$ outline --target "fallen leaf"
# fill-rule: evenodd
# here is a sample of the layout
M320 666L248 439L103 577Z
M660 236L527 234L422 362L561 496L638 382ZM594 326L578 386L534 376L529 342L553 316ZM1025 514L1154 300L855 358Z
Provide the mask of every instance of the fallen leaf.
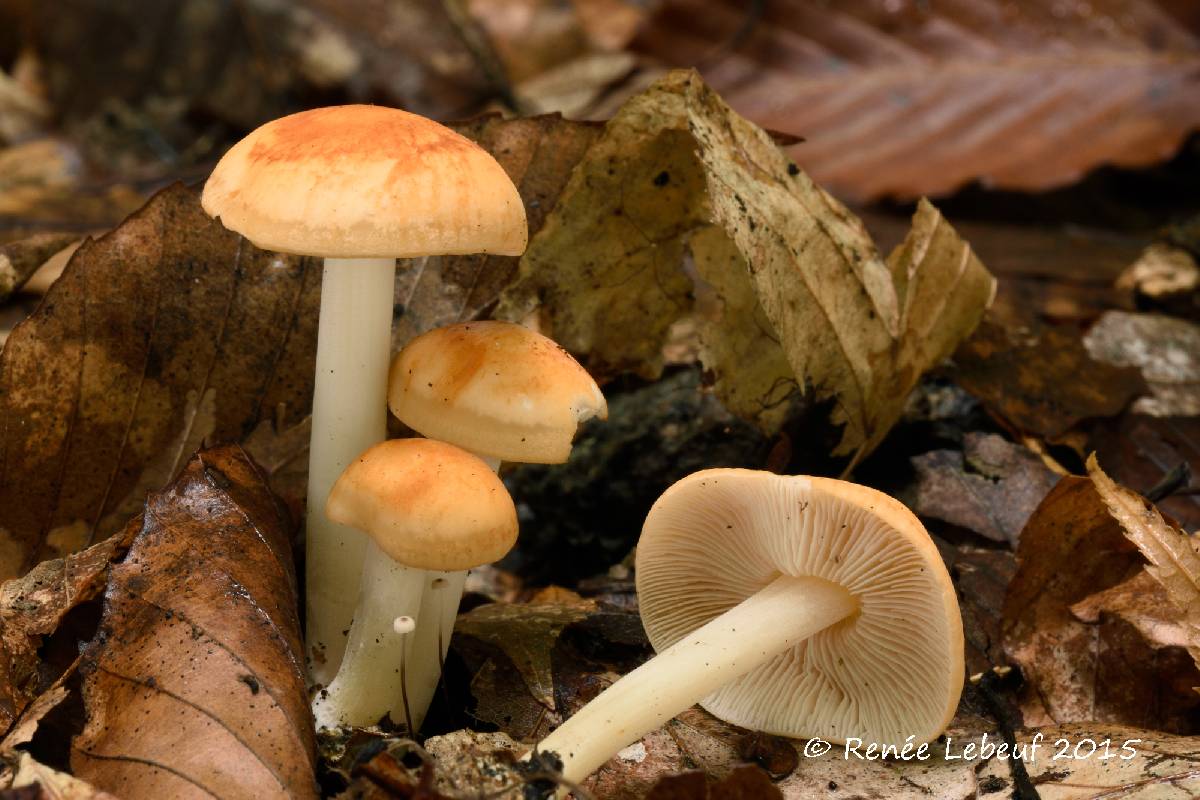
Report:
M1083 340L1090 356L1100 362L1120 367L1137 367L1151 391L1151 397L1138 398L1131 407L1132 412L1157 416L1200 416L1200 324L1160 314L1140 314L1109 310L1090 328Z
M47 259L77 239L76 233L43 233L5 244L0 244L0 302L5 301L16 289L20 288Z
M8 800L118 800L117 796L93 787L83 780L39 763L29 753L15 752L5 757L13 773L3 795ZM19 790L25 790L33 793L19 793Z
M1108 465L1114 480L1144 495L1161 486L1172 473L1178 473L1182 465L1193 476L1200 475L1200 417L1161 418L1125 413L1119 418L1103 421L1091 427L1085 452L1095 451L1101 462ZM1200 530L1200 494L1172 494L1155 501L1163 511L1179 521L1188 530Z
M966 647L965 656L967 674L977 674L1006 663L1002 632L1005 595L1016 571L1016 561L1010 551L962 546L955 550L948 566L959 596L959 606L962 616Z
M82 667L86 727L72 742L71 761L74 774L127 799L171 797L315 797L313 728L305 685L296 582L290 549L290 525L259 470L238 447L199 452L169 488L148 498L143 519L129 524L138 533L123 561L112 568L100 631L85 652Z
M558 115L506 120L495 114L450 126L493 154L517 187L525 206L530 235L536 235L555 206L560 193L577 164L600 134L600 125L565 120ZM480 255L434 256L399 262L396 291L398 314L393 329L393 347L399 349L414 337L435 327L478 318L493 309L502 293L516 278L519 258L484 254Z
M1148 246L1138 259L1119 276L1117 283L1118 288L1134 289L1139 294L1151 300L1165 303L1178 296L1184 296L1195 293L1200 287L1200 266L1193 255L1185 249L1165 242L1160 242Z
M993 434L968 433L964 439L962 451L942 450L929 452L910 459L917 472L915 510L920 516L934 518L965 528L991 540L1016 545L1021 531L1036 507L1060 478L1046 467L1038 456L1027 449Z
M0 584L0 731L6 732L31 703L58 678L66 664L51 664L46 661L50 648L43 650L46 640L56 632L68 614L80 605L100 597L106 585L110 563L125 553L133 537L133 531L126 531L83 551L41 563L22 577ZM69 640L62 649L72 658L77 651L75 631L68 631ZM79 632L89 639L90 633Z
M836 453L861 458L879 442L902 412L905 397L923 372L945 357L978 321L994 290L994 280L930 204L920 204L909 236L885 263L858 220L798 170L764 132L735 114L691 72L679 70L627 101L575 170L555 208L521 260L520 280L503 295L497 315L520 320L537 308L548 317L553 336L603 376L627 370L656 378L671 325L693 313L692 290L697 281L714 288L724 303L720 320L700 319L705 365L713 370L716 391L728 408L773 430L782 423L788 395L811 382L820 398L835 398L834 422L845 427ZM693 261L692 275L682 268L686 255Z
M838 194L863 201L887 195L945 194L974 179L1002 189L1039 190L1067 184L1100 165L1143 166L1168 158L1200 123L1200 48L1194 35L1149 0L1117 0L1103 4L1054 5L987 0L964 4L876 3L832 4L811 0L751 6L731 0L670 0L659 5L635 43L636 50L673 66L699 66L706 79L740 112L760 125L798 132L807 139L792 152L814 178Z
M1187 633L1186 648L1200 667L1200 553L1195 540L1175 525L1168 523L1153 505L1146 502L1142 497L1115 483L1104 473L1093 454L1087 462L1088 473L1111 515L1120 525L1126 537L1135 544L1151 565L1145 569L1165 590L1172 603L1183 616L1181 623Z
M955 353L952 377L1014 430L1056 439L1084 419L1116 416L1145 389L1140 372L1133 368L1103 364L1092 359L1076 332L1051 326L1035 334L1010 330L987 320Z
M1178 660L1154 657L1155 647L1118 620L1097 626L1084 623L1070 611L1077 603L1136 576L1143 568L1143 558L1124 536L1090 479L1066 476L1046 497L1022 532L1017 555L1018 569L1008 589L1003 612L1003 644L1010 661L1020 666L1026 683L1020 698L1026 725L1091 721L1158 727L1174 720L1183 725L1182 732L1192 733L1197 721L1192 714L1177 715L1176 710L1199 706L1200 700L1188 688L1185 694L1165 691L1176 684Z
M112 534L139 511L145 494L167 484L203 440L237 441L250 434L262 419L275 419L282 405L281 429L295 424L309 413L320 286L319 261L260 252L201 211L196 193L177 185L163 191L113 232L82 246L34 314L10 336L0 356L0 498L0 575L18 575L41 559L76 550Z
M703 772L691 772L665 776L659 779L644 796L646 800L783 800L783 795L763 770L751 765L742 765L734 768L720 780L711 783Z
M1041 748L1027 768L1041 800L1116 800L1186 800L1200 795L1200 750L1195 736L1175 736L1153 730L1082 723L1022 731L1017 734L1018 743L1030 748L1039 734ZM994 758L979 766L979 793L972 796L980 800L1006 800L1012 796L1009 762ZM1082 754L1092 752L1093 743L1096 749L1090 757L1075 758L1075 747Z

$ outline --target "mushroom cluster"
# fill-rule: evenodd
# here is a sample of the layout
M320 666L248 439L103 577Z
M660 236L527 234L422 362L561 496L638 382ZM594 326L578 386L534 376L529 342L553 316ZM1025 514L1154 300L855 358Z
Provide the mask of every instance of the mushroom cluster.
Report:
M919 521L897 500L867 487L837 480L736 469L712 469L685 477L666 491L648 513L636 554L636 582L643 624L658 656L621 678L538 744L539 749L560 756L567 782L579 782L616 753L695 703L734 725L786 736L818 737L840 744L853 737L882 746L929 742L943 731L956 709L964 678L963 632L954 588L938 551Z
M364 538L324 517L325 501L336 478L360 453L386 437L386 385L390 356L396 258L472 253L521 254L527 243L525 208L511 180L491 155L470 140L433 121L396 109L363 104L313 109L268 122L245 137L222 157L203 189L203 209L259 247L286 253L324 257L313 403L306 530L306 642L311 680L326 684L339 667L355 606L355 594L367 549Z
M502 460L547 463L566 461L579 423L607 413L606 401L591 377L571 356L546 337L512 323L477 322L441 327L417 337L398 354L391 368L387 403L401 421L430 438L386 441L369 449L343 472L329 496L326 511L330 520L365 532L371 541L345 655L337 674L317 696L312 706L318 727L374 725L384 717L418 730L436 689L468 569L500 559L511 547L517 536L516 510L497 473Z

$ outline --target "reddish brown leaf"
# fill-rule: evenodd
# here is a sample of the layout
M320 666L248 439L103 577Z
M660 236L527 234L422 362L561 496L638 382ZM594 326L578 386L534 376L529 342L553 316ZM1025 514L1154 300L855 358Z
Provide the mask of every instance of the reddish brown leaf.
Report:
M1110 468L1113 479L1145 495L1162 483L1172 471L1184 465L1193 476L1200 476L1200 417L1159 418L1127 413L1119 418L1105 421L1092 427L1086 449L1096 451L1099 460ZM1200 530L1200 494L1166 496L1157 503L1163 511L1178 519L1188 531Z
M41 563L22 578L9 581L0 586L0 731L6 731L37 695L58 677L53 665L47 664L41 650L44 640L56 631L67 614L80 604L99 597L104 590L110 562L124 553L132 539L133 531L126 530L122 535L113 537L79 553ZM66 648L72 655L75 647Z
M954 377L963 388L982 400L987 408L1018 431L1056 438L1084 419L1117 416L1132 399L1145 391L1145 385L1137 368L1117 367L1093 361L1075 332L1059 328L1047 328L1036 337L1020 332L1010 332L994 322L985 322L955 353Z
M170 488L147 499L143 521L129 524L139 532L125 559L112 570L100 631L85 653L82 669L87 725L71 744L73 773L128 800L170 797L315 798L314 737L305 684L295 579L290 548L290 521L268 488L264 476L239 447L228 447L199 453Z
M1021 666L1027 683L1022 702L1027 726L1092 720L1150 727L1183 726L1178 732L1191 733L1196 721L1184 709L1196 707L1200 700L1191 690L1175 691L1181 660L1168 656L1156 657L1157 648L1119 618L1100 619L1100 626L1085 624L1070 608L1096 593L1120 584L1142 572L1144 561L1124 535L1089 479L1069 477L1063 478L1040 505L1021 535L1017 572L1010 584L1004 607L1004 647L1012 661Z
M1149 0L1067 4L983 0L967 3L886 3L881 0L855 0L836 4L811 0L750 4L729 0L668 0L642 32L637 48L673 66L699 66L706 79L740 112L762 125L797 132L807 139L792 152L805 170L836 193L860 199L946 193L976 178L1007 189L1042 189L1069 183L1098 165L1142 166L1167 157L1200 122L1200 48L1194 36Z
M0 357L0 575L17 575L41 559L74 551L114 532L139 511L146 493L165 486L205 438L237 442L265 418L292 425L308 414L320 289L319 262L258 251L203 213L195 193L179 185L164 190L113 232L82 246L36 312L10 336Z
M1033 452L993 434L968 433L964 439L963 451L942 450L925 453L910 460L917 472L916 510L919 515L939 519L967 529L994 541L1015 544L1030 515L1058 479Z

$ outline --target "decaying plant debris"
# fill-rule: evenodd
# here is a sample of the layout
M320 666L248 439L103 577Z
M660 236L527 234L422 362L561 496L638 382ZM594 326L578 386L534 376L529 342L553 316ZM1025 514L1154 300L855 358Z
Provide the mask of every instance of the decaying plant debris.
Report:
M201 14L203 2L62 4L61 14L0 0L0 408L0 577L0 720L0 797L293 797L410 798L547 797L565 787L583 798L1182 798L1200 796L1200 489L1199 205L1179 186L1194 187L1200 23L1180 3L1130 0L1059 10L985 0L970 7L858 4L590 0L247 2ZM399 262L391 350L434 327L494 317L535 327L567 348L605 388L610 419L583 427L566 465L507 465L501 474L520 515L521 540L504 562L471 572L437 696L419 732L394 724L315 733L304 679L299 592L320 272L318 260L261 251L202 212L197 188L223 149L255 125L295 108L369 99L441 117L493 155L520 191L531 239L524 256L433 256ZM966 686L955 717L926 760L866 759L732 726L695 706L619 753L579 787L563 786L552 755L521 759L532 745L653 654L638 613L632 550L649 506L673 482L701 468L728 466L833 476L844 474L902 499L929 528L956 587L966 641ZM1038 757L963 756L966 744L988 742ZM1068 185L1110 161L1144 172L1100 172L1047 196L1012 192ZM974 178L995 183L944 196Z

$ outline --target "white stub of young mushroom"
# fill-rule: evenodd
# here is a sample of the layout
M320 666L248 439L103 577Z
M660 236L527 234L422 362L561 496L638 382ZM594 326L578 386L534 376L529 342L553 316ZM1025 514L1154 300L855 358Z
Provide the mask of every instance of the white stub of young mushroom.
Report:
M231 148L219 162L205 186L201 204L208 213L261 248L325 258L314 389L306 535L306 646L312 682L325 684L338 669L353 611L353 597L363 566L362 538L325 518L323 511L328 490L352 458L386 436L386 384L391 341L395 258L446 254L493 253L518 256L526 248L527 230L523 201L502 167L480 146L434 121L396 109L364 104L312 109L266 123Z
M659 655L619 680L538 745L561 756L567 780L580 781L612 755L696 702L723 720L751 729L792 737L819 737L839 744L852 737L883 746L918 745L939 736L956 709L963 682L963 635L955 591L935 545L915 517L900 502L869 488L837 480L719 468L690 475L668 489L649 512L637 550L637 584L642 624Z

